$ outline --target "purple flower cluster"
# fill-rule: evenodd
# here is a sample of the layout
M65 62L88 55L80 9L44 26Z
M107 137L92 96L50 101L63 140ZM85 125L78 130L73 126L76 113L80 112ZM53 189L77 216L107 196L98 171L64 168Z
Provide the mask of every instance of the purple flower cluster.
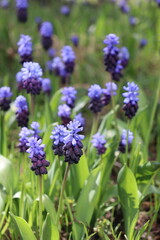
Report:
M79 122L81 125L81 127L84 127L85 125L85 119L86 118L82 117L82 113L77 113L79 114L75 115L74 120Z
M71 46L64 46L61 51L61 53L62 59L65 65L65 68L66 72L71 74L73 72L75 64L75 59L76 57L74 52Z
M130 8L126 0L121 0L119 4L119 6L122 12L126 14L128 14L130 12Z
M68 16L70 13L70 9L67 5L63 5L60 9L60 13L66 16Z
M5 111L9 110L10 106L12 93L10 89L10 87L4 86L5 87L1 87L0 90L0 109L4 111Z
M18 21L21 22L26 22L28 17L27 9L28 7L28 0L16 0L17 17Z
M28 154L29 152L29 158L30 158L32 163L31 170L36 172L34 173L37 175L47 174L47 171L46 166L47 168L50 164L49 161L46 160L46 155L44 151L44 149L45 145L40 143L42 143L42 140L37 138L38 137L31 137L30 139L29 137L27 144L26 144L28 148L26 151Z
M138 109L138 104L139 98L137 96L139 95L138 90L139 92L139 87L133 82L128 82L126 87L125 85L123 88L126 92L121 95L124 97L124 101L123 110L125 111L125 115L130 119L132 119L135 115Z
M99 134L100 133L97 133L93 135L92 138L91 143L92 141L93 146L97 149L98 155L101 155L105 153L106 149L105 145L106 143L105 137L104 136Z
M50 95L51 91L51 82L49 78L46 78L42 79L42 92L46 94Z
M120 141L118 150L123 153L127 152L126 151L126 146L128 143L128 149L130 152L131 148L131 144L134 138L133 133L130 131L127 132L127 130L123 129L121 137L121 141Z
M67 136L68 132L66 127L62 125L57 125L52 132L52 135L50 137L53 141L52 147L54 151L54 154L60 156L64 155L63 154L64 138Z
M70 122L67 126L67 128L61 125L56 126L52 132L52 134L50 138L53 139L53 148L55 155L59 155L60 156L64 155L65 157L65 162L68 162L69 164L78 163L83 153L82 151L83 145L81 141L83 138L84 140L84 136L79 134L83 129L81 123L75 120L74 121L70 121Z
M43 22L40 27L41 41L43 48L46 50L50 49L53 43L52 38L53 31L53 27L51 23L49 22Z
M63 86L66 82L68 75L68 74L65 69L65 66L60 57L55 57L53 60L52 64L52 68L55 74L56 75L61 77L61 80Z
M32 47L32 43L31 39L32 40L30 36L21 34L20 37L20 39L17 44L18 46L18 52L20 56L21 60L21 63L28 62L32 61L32 51L33 51Z
M41 78L43 73L42 74L42 70L39 64L34 62L25 62L21 70L21 76L22 80L23 88L26 89L27 93L32 93L30 94L36 95L40 93L42 86L42 82Z
M20 132L19 135L20 136L19 141L18 147L19 147L20 152L25 153L28 148L27 143L28 143L28 139L33 136L34 132L34 131L27 128L28 127L23 127Z
M105 45L106 43L107 45L108 46L103 49L104 53L104 63L106 67L106 71L108 71L111 75L113 80L118 81L119 81L122 76L122 71L126 65L124 65L124 60L125 59L121 58L125 55L120 55L119 57L120 51L119 47L114 46L119 44L119 37L118 37L114 34L110 34L108 35L107 35L105 40L104 41ZM123 50L121 50L121 51L125 51Z
M40 128L39 130L40 126L38 122L32 122L31 125L30 125L33 131L33 136L39 139L40 138L39 133L41 133L41 132Z
M16 113L16 117L18 124L18 126L22 127L26 127L28 126L29 116L28 105L25 97L20 95L20 96L17 97L15 101L15 105L17 109Z
M73 35L71 38L71 40L74 46L77 47L78 47L79 43L79 37L77 35Z
M116 95L117 85L114 83L109 82L107 83L106 84L106 89L102 89L98 84L91 85L91 86L88 90L88 95L90 98L91 99L89 104L89 108L93 113L97 113L101 111L104 106L110 103L111 97L112 96Z
M83 138L84 140L84 136L79 134L83 129L84 128L80 126L82 125L77 121L71 121L67 126L68 130L69 128L67 136L64 139L64 144L63 151L64 149L65 162L69 162L67 163L71 164L75 163L76 164L79 162L80 158L81 157L83 153L82 151L83 145L81 141Z
M71 116L70 118L71 112L71 108L66 104L62 104L64 105L59 105L58 110L58 116L61 117L62 123L65 127L71 120Z
M61 101L65 102L70 108L74 108L76 96L77 92L74 87L66 87L64 88L63 88L61 92L62 92L63 96L61 97Z

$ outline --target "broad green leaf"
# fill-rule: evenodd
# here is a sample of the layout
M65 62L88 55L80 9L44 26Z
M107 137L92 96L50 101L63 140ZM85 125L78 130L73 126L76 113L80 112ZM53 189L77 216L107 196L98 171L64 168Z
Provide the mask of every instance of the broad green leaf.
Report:
M158 171L159 168L160 170L160 163L158 162L156 162L152 161L154 162L150 162L143 164L145 165L139 166L138 165L137 171L136 178L139 183L143 183L149 181L154 174Z
M42 234L41 240L58 240L60 239L59 234L58 228L54 225L53 224L51 221L50 214L47 214L45 221L43 225Z
M61 89L60 89L56 92L55 93L52 97L50 102L50 106L53 113L56 112L57 114L57 110L59 103L61 95Z
M11 161L10 161L6 158L4 156L0 155L0 182L7 190L8 191L9 191L15 187L16 186L17 178L17 173L15 169L16 168L13 168Z
M137 219L139 205L138 190L136 181L132 171L126 166L124 166L120 171L118 175L118 193L123 212L125 224L125 229L128 239L132 239L134 229Z
M45 208L50 215L50 217L53 225L54 223L55 225L56 215L56 211L54 205L54 204L49 197L45 194L42 196L42 200Z
M3 190L1 185L0 187L0 214L1 214L5 205L6 195L6 194Z
M74 194L75 198L76 196L83 187L85 182L85 181L89 175L89 172L87 159L85 155L86 154L83 154L78 164L73 165L71 169L71 179L72 187ZM76 181L74 181L75 179L76 177Z
M73 113L74 115L79 111L86 105L89 100L89 97L87 96L83 96L85 97L80 98L80 100L78 100L73 110Z
M100 183L101 175L101 166L99 166L91 172L88 178L86 183L83 188L79 198L77 204L75 208L75 218L79 221L85 223L89 225L94 211L97 205L97 203L99 192ZM84 229L83 224L78 223L74 223L73 225L76 229L78 239L81 239L84 234Z
M23 218L16 216L12 213L10 213L11 216L14 220L19 230L23 240L36 240L36 238L33 232L29 226L29 225Z

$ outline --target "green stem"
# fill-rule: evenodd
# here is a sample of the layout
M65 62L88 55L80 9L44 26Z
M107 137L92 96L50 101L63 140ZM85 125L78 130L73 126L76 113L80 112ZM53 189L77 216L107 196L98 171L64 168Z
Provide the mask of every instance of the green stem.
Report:
M26 160L25 155L23 155L22 164L22 178L21 191L20 206L19 212L21 217L23 218L24 216L24 203L25 199L24 201L25 191L25 187L26 171L26 166L27 158ZM20 171L20 176L21 174L21 173ZM21 169L19 170L21 171Z
M58 210L56 218L56 224L58 228L59 226L59 224L60 216L62 212L62 205L64 192L67 179L68 174L69 172L70 166L69 162L67 166L68 167L66 167L63 181L61 190L59 203L58 208Z
M129 129L129 125L130 121L128 119L127 124L127 130L126 143L126 147L125 158L125 162L128 166L129 165L128 160L128 143Z
M35 96L31 94L30 96L31 106L31 120L34 121L35 113Z
M3 154L4 142L4 113L5 112L1 111L1 117L0 115L1 120L0 118L1 123L0 130L0 142L1 140L0 145L0 154L4 155Z
M39 228L40 238L42 235L42 179L43 181L42 176L41 174L39 177Z

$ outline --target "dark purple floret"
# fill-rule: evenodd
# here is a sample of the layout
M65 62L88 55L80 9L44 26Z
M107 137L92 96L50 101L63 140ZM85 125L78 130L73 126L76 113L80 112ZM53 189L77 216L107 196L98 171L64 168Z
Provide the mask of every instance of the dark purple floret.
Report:
M26 22L28 17L28 13L27 11L28 5L28 1L26 0L16 0L16 4L17 14L18 21L22 22Z
M147 44L147 39L141 39L139 45L140 50L141 49L145 47Z
M103 91L101 87L97 84L93 84L95 85L91 85L91 86L88 90L88 96L90 97L89 108L93 113L96 113L101 112L102 109L104 105L102 99L102 95Z
M50 37L42 36L41 39L41 43L44 49L47 50L50 48L51 48L51 47L53 43L52 38Z
M83 145L81 141L85 137L82 135L77 134L83 130L83 126L82 128L81 125L78 121L72 121L74 122L70 122L67 126L69 130L68 131L68 135L64 138L64 142L65 144L63 148L64 152L65 160L65 162L69 162L67 163L71 164L75 163L76 164L79 162L80 158L83 154L82 147L83 149Z
M76 57L74 52L72 48L73 47L68 46L64 46L61 51L62 60L63 60L65 67L65 71L69 74L73 73L75 64L75 59Z
M79 37L77 35L73 35L71 38L71 40L74 46L77 47L78 47L79 43Z
M63 150L64 142L64 138L67 136L68 132L66 128L67 127L62 126L64 125L59 125L57 126L56 126L52 132L52 135L50 137L53 141L52 149L54 150L54 154L60 156L62 156L64 152Z
M42 76L42 70L39 64L34 62L26 62L23 64L23 68L21 69L23 84L23 88L26 89L26 92L35 95L41 94L40 93L42 86L41 78Z
M104 136L99 134L100 133L97 133L93 135L92 138L91 143L92 141L93 146L97 149L98 155L101 155L105 153L106 149L105 145L106 143L105 137Z
M127 152L126 151L127 140L128 138L128 152L130 152L131 148L131 144L134 138L133 133L130 131L128 131L128 137L127 134L127 130L123 129L121 137L121 140L119 144L118 150L123 153Z
M27 143L28 143L28 139L32 136L33 136L33 134L34 132L26 127L22 127L22 128L19 134L20 137L18 146L20 151L21 152L25 153L28 148Z
M10 91L10 87L9 87L3 86L5 87L1 87L0 90L0 109L4 111L5 111L9 110L11 101L12 92Z
M139 95L138 90L139 92L139 88L133 81L132 83L128 82L127 85L127 87L124 86L123 88L126 92L122 94L125 98L124 100L124 104L122 109L125 111L125 115L130 119L132 119L135 115L138 109L138 104L139 98L137 96Z
M46 166L47 168L50 164L50 162L45 159L46 157L46 153L45 155L44 149L45 145L40 143L42 143L42 140L35 137L32 137L28 139L28 143L27 144L28 148L26 152L29 153L29 158L30 158L32 163L31 170L36 172L35 173L36 175L40 175L47 174L47 171Z
M15 105L17 109L16 113L16 117L18 124L18 126L22 127L26 127L28 126L29 116L28 105L25 97L23 96L18 96L15 101Z

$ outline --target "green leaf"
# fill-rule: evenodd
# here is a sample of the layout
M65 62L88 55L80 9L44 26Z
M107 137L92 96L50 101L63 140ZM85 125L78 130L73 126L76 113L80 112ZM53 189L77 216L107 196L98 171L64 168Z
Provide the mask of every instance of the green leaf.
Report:
M0 155L0 183L8 190L6 191L10 191L10 189L14 189L15 185L16 187L17 179L17 175L15 168L13 168L11 161L10 161L6 158L4 156Z
M75 217L78 221L86 223L89 225L93 214L93 212L97 205L97 199L98 201L100 183L101 175L101 166L98 167L92 171L88 178L86 183L83 188L79 198L77 204L75 208ZM76 228L77 238L77 239L81 239L84 234L84 229L83 224L78 223L74 223L73 226L74 227Z
M133 234L135 225L137 220L138 211L139 205L138 190L136 181L132 171L126 166L124 166L120 171L118 175L118 193L120 200L123 212L125 224L125 229L128 239L132 239Z
M149 221L147 221L141 228L138 233L135 239L136 240L140 240L142 235L148 226L149 225Z
M14 214L10 212L10 214L12 218L12 220L13 218L19 230L23 240L36 240L36 238L28 223L22 218L14 215Z
M46 217L45 221L43 225L42 234L41 240L58 240L60 239L59 234L58 228L54 225L52 224L51 219L49 213L48 213Z
M145 165L139 166L138 165L137 171L136 178L138 182L143 183L141 182L145 183L150 180L153 175L160 169L160 163L158 162L156 162L152 161L154 162L150 162L143 164Z
M88 103L89 99L89 97L87 96L83 96L85 97L81 97L80 100L78 100L73 110L73 113L74 115L83 108L84 108L84 106Z
M2 186L1 184L0 189L0 214L1 214L5 205L6 195L7 194L3 191Z
M56 92L55 93L52 97L50 102L50 106L53 113L56 112L57 114L57 110L59 103L61 95L61 89L60 89Z
M44 206L49 214L50 214L50 219L51 217L52 224L55 224L56 216L56 211L54 205L54 204L49 197L45 194L43 194L42 199Z

